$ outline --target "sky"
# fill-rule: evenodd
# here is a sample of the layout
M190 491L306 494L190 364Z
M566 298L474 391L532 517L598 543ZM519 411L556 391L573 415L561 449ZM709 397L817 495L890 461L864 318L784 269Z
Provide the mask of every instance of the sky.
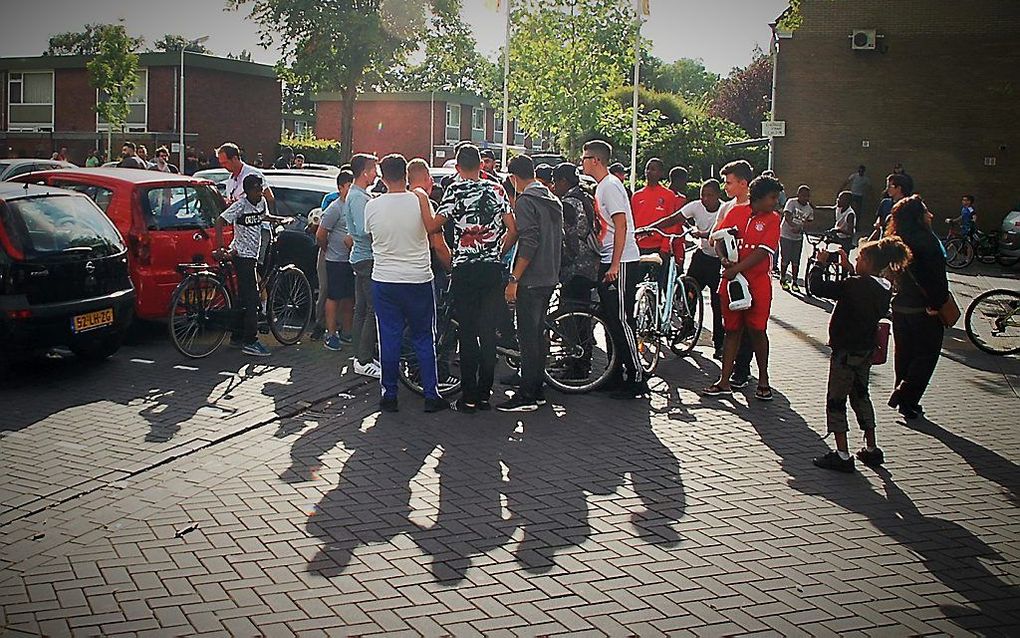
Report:
M131 35L144 36L149 44L167 33L176 33L195 38L209 34L208 47L216 54L238 53L243 49L251 51L253 61L273 64L279 59L277 52L260 48L256 24L245 19L246 11L222 11L220 0L34 0L20 5L17 11L5 11L0 42L0 56L40 55L45 49L48 37L55 33L78 30L86 23L115 21L122 17ZM642 29L644 37L651 40L654 54L667 61L685 57L702 59L709 70L725 75L731 68L749 63L755 44L767 51L770 34L768 25L786 6L786 0L650 0L650 16ZM503 17L486 8L485 0L463 0L463 18L473 29L482 52L492 54L502 45L504 30Z

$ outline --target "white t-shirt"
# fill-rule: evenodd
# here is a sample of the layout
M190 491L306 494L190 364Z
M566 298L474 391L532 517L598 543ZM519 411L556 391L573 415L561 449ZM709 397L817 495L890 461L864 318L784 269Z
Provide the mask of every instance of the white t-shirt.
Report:
M621 258L621 264L640 260L640 253L634 235L635 226L632 211L627 193L621 181L610 173L598 183L595 193L595 205L600 217L602 226L601 241L601 262L605 264L612 263L615 229L612 218L616 214L625 214L627 222L627 235Z
M784 212L780 228L780 236L785 239L798 240L803 239L803 226L805 222L813 220L813 208L810 203L802 204L795 198L788 200L784 208Z
M722 202L719 207L715 212L708 211L701 199L695 199L682 207L681 212L685 218L693 220L698 231L706 232L710 232L718 221L720 214L723 209ZM700 250L704 253L713 257L717 257L714 248L710 245L708 237L700 238Z
M257 175L263 179L263 190L266 186L264 177L261 172L250 165L242 162L242 166L237 176L229 175L225 183L225 189L224 196L228 205L240 199L244 198L243 182L246 176L253 174Z
M373 281L384 283L427 283L433 280L427 231L421 219L418 196L412 192L385 193L368 202L365 208L364 222L365 232L371 236L374 261L372 276Z

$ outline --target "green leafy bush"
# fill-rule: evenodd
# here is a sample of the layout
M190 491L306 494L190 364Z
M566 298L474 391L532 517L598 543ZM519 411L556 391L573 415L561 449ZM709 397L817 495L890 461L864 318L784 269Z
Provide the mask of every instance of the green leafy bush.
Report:
M288 146L297 154L303 154L307 162L326 164L337 166L341 165L340 142L333 140L322 140L309 137L297 137L286 135L281 138L278 151L284 146Z

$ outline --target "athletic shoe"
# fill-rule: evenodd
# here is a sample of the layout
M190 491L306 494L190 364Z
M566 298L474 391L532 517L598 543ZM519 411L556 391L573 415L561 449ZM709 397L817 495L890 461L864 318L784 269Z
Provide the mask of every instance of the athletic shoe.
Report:
M229 346L235 348L243 348L244 344L242 338L232 336L229 341Z
M383 412L394 413L399 411L399 406L398 401L396 397L384 397L380 399L379 407Z
M454 411L466 414L474 414L477 409L476 405L469 404L462 398L460 398L455 402L451 406Z
M802 292L797 282L793 281L791 285L791 288L792 292L799 294Z
M343 330L338 332L340 342L345 345L349 345L353 343L353 337L349 334L343 333Z
M335 333L330 335L323 340L323 347L328 350L335 351L340 351L342 348L340 337Z
M541 390L535 400L535 403L539 406L543 406L547 404L547 400L544 394Z
M257 341L256 341L246 345L242 348L242 353L246 355L262 357L266 357L271 355L271 353L264 345Z
M791 287L791 285L789 281L785 279L784 278L781 282L781 288L786 291L790 291Z
M381 376L381 371L380 367L376 362L372 361L365 364L355 361L353 366L353 370L355 374L372 378L379 379Z
M315 341L320 340L323 338L325 330L324 327L318 324L315 324L312 329L310 335L310 339Z
M525 398L519 394L517 394L507 401L496 406L496 409L503 412L532 412L538 410L539 406L535 400Z
M491 411L492 407L490 401L486 400L484 401L479 401L475 408L479 411Z
M425 402L424 411L427 413L434 413L450 409L450 404L447 400L440 398L426 398Z
M735 374L732 374L729 380L730 382L730 387L734 389L741 389L745 387L749 384L749 377L745 376L739 376Z
M857 459L869 467L880 467L884 462L884 452L879 448L877 447L870 451L866 448L861 448L856 455Z
M823 456L813 459L813 464L817 467L847 473L852 473L856 470L853 457L844 460L839 455L837 451L833 450Z

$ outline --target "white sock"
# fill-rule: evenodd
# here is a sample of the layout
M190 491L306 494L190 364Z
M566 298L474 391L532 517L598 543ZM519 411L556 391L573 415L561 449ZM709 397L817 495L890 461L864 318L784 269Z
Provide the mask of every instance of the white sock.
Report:
M845 452L840 450L836 450L841 460L849 460L851 457L849 453L850 452Z

